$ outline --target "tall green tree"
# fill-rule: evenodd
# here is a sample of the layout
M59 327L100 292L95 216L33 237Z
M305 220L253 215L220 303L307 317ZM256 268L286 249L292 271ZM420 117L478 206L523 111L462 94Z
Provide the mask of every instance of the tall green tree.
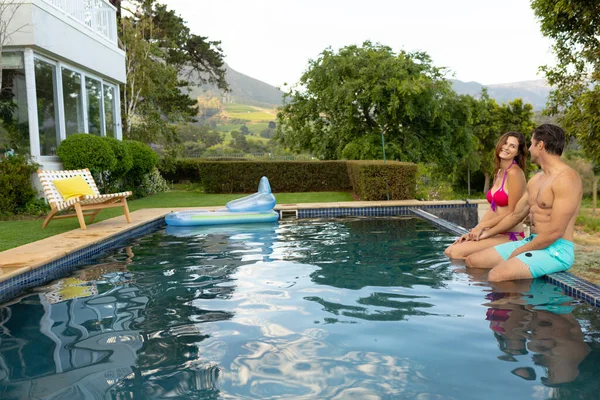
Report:
M553 49L557 62L556 67L546 66L540 67L545 74L549 84L555 87L549 98L546 112L551 115L558 115L560 123L570 135L575 136L586 154L596 166L600 166L600 0L531 0L531 6L541 25L541 33L554 40ZM595 175L593 192L597 191L598 174Z
M227 90L222 50L219 42L209 41L204 37L192 34L185 21L171 10L153 0L131 0L127 9L118 1L113 1L120 15L119 38L126 52L127 62L127 82L122 88L123 124L125 135L129 138L150 142L156 141L169 143L177 140L176 132L171 124L192 121L197 114L196 101L189 98L187 93L190 86L212 83L221 89Z
M471 109L471 117L472 131L476 142L475 149L464 162L462 173L468 168L472 172L480 172L484 178L483 193L487 192L492 183L495 147L502 134L509 131L516 131L522 133L527 140L535 126L533 119L534 115L532 105L524 102L520 98L498 105L494 99L490 98L485 88L477 100L469 95L467 101ZM456 177L459 181L463 181L463 177Z
M285 103L278 114L277 140L294 151L308 151L322 159L357 158L382 158L382 134L386 143L386 156L404 161L432 161L442 166L451 166L466 155L472 144L468 128L469 108L461 98L452 91L450 83L443 78L444 69L433 66L429 56L422 52L409 53L403 51L397 54L389 47L367 41L360 46L353 45L345 47L336 52L330 48L324 50L316 60L309 61L309 66L297 85L291 87L285 95Z

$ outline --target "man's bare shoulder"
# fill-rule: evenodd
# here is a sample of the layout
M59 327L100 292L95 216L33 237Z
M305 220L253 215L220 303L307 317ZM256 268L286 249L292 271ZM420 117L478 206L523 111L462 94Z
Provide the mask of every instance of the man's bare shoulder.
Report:
M553 186L557 186L561 188L569 188L569 190L573 190L579 188L583 185L580 177L576 170L565 164L565 168L557 175L553 182Z
M538 180L542 179L543 175L543 173L542 171L538 171L534 176L530 178L527 185L528 187L534 185L535 185Z

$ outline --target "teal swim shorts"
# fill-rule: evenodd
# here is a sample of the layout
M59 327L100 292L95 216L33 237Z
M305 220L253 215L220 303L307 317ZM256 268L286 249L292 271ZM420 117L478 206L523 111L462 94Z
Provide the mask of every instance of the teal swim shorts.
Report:
M531 251L520 254L516 257L528 266L533 278L537 278L549 274L568 270L574 264L574 243L570 241L560 238L548 247L544 249ZM536 236L533 234L528 237L520 241L513 242L511 241L498 245L494 247L503 259L507 260L514 250L530 242Z

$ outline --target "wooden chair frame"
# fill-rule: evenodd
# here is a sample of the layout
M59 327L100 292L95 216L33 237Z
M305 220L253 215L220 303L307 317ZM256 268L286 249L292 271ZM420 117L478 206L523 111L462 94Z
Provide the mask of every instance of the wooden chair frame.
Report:
M77 217L81 228L85 231L86 227L85 216L92 216L88 223L92 223L97 215L102 209L116 207L122 207L127 222L131 224L131 220L126 198L132 194L130 191L110 194L100 194L90 171L86 168L81 170L62 170L58 171L42 170L37 171L46 198L51 208L51 210L45 219L42 225L42 229L46 227L51 219L57 219ZM79 175L82 176L96 194L92 195L85 195L65 201L53 183L54 180L74 177ZM58 212L71 209L75 211L74 213L63 214L57 215Z

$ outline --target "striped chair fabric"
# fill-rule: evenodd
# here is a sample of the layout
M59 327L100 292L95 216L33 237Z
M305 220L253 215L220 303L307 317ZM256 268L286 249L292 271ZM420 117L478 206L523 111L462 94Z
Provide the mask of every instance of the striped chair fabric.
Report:
M131 222L128 208L126 198L132 194L130 191L106 194L100 194L96 184L88 168L79 170L38 170L37 173L40 180L46 198L51 208L51 210L43 224L42 229L46 226L52 218L78 217L81 229L86 229L85 222L82 217L85 215L92 215L91 223L100 210L104 208L115 207L123 207L125 216L128 222ZM65 201L53 183L54 180L70 178L78 175L82 176L96 195L85 195ZM75 208L75 214L55 215L58 211L67 210L70 208ZM87 210L97 210L90 214L83 214Z

